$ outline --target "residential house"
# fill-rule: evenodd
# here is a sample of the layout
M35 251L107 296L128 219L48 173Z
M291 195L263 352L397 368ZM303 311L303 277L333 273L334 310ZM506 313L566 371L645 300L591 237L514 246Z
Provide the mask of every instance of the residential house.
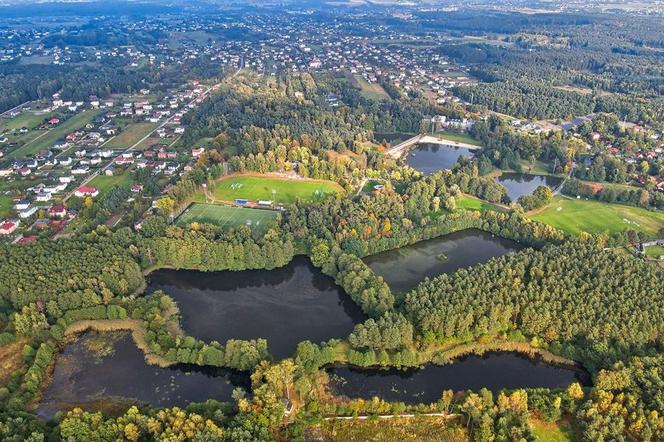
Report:
M8 235L14 232L18 227L21 221L17 220L15 221L6 221L0 224L0 235Z
M65 206L61 204L57 204L59 205L54 205L48 210L48 214L50 217L63 218L66 216L67 212Z
M32 206L19 212L19 217L23 219L29 218L35 214L39 209L38 207L34 206Z
M81 198L88 196L95 198L99 193L97 189L86 185L81 185L74 193L75 196Z

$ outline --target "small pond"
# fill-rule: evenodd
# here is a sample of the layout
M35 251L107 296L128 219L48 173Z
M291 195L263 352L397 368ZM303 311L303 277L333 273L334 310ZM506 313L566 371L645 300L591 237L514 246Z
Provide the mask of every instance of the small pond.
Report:
M218 368L177 365L166 369L146 364L143 354L135 345L129 333L118 333L87 333L65 346L63 352L57 356L53 376L37 409L37 414L48 419L59 410L66 410L76 406L91 409L109 411L119 404L147 403L157 407L185 406L190 402L201 402L211 399L231 402L233 389L240 387L248 391L250 387L249 375Z
M524 246L514 241L494 236L489 233L474 229L468 229L433 239L419 242L412 245L366 257L364 261L375 273L383 277L393 291L402 293L411 290L426 277L431 278L440 274L453 272L459 269L485 262L492 258L523 249Z
M529 388L542 388L562 389L577 381L587 386L589 378L586 372L576 369L559 367L513 353L489 353L482 356L468 356L448 365L428 365L423 368L403 370L360 369L343 366L332 367L327 370L330 377L330 389L335 394L352 398L363 398L368 399L377 396L387 401L399 401L412 404L421 403L432 403L440 399L443 391L449 389L454 391L477 390L486 388L495 392L504 389Z
M526 195L530 195L540 186L546 186L552 189L556 188L562 181L559 177L538 175L514 173L504 173L496 179L499 183L506 187L508 195L511 201L515 201L521 196Z
M286 266L272 270L206 272L162 269L151 273L148 291L163 290L177 302L181 313L183 330L192 336L207 341L215 340L223 344L229 339L267 339L270 353L278 359L293 355L299 342L309 340L316 343L333 338L346 338L356 323L366 320L361 310L343 290L311 264L308 258L300 256L295 258Z
M451 169L458 160L460 156L468 158L473 157L473 150L465 148L436 144L419 144L407 151L406 163L413 168L427 175L446 169Z

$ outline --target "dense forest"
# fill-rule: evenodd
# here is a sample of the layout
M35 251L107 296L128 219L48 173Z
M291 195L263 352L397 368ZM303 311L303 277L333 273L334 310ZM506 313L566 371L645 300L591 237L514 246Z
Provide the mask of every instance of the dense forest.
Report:
M309 74L265 81L248 72L222 87L218 93L197 110L187 115L188 129L183 140L187 143L194 143L202 137L214 137L221 148L233 146L242 154L263 153L276 148L283 139L296 139L303 145L315 151L330 150L341 152L349 151L360 155L366 150L367 142L372 141L374 132L415 132L420 130L423 115L436 114L436 108L424 99L384 102L375 102L362 98L357 91L347 87L342 81L329 76L314 78ZM341 100L345 106L335 107L329 105L328 98L334 96Z
M454 24L449 16L444 23L453 29L459 29L460 22L469 24L462 32L490 36L486 43L466 43L440 47L443 53L460 62L472 65L472 74L485 82L475 87L460 87L455 91L465 100L492 110L520 117L543 119L566 118L598 112L611 112L630 121L656 122L661 121L664 110L661 85L662 65L658 61L661 57L664 38L656 21L645 17L601 17L568 14L532 16L515 14L495 14L494 20L487 21L472 13L458 13ZM590 92L576 91L573 87L586 88ZM441 22L431 17L431 24Z
M132 170L132 179L145 186L144 198L134 198L128 188L116 187L88 204L75 200L67 205L78 212L81 228L57 240L43 234L27 245L0 243L0 351L7 355L6 369L0 370L0 439L11 441L233 441L308 440L326 418L410 414L440 414L471 441L536 441L533 421L569 423L581 441L664 441L664 280L660 269L621 246L638 243L642 235L628 229L613 235L570 234L526 217L525 212L549 205L554 193L544 185L512 202L495 178L497 168L520 172L539 161L556 174L568 174L562 193L654 209L664 207L663 193L654 191L653 181L664 173L660 160L628 162L623 158L658 144L647 134L624 128L621 119L657 125L664 113L661 81L662 30L646 17L613 18L575 14L518 14L459 12L444 14L424 10L414 13L422 36L443 26L453 43L434 50L468 66L481 84L452 90L471 106L436 104L417 91L406 93L382 78L389 100L370 100L338 73L262 75L247 69L225 78L209 98L182 118L187 128L177 146L186 171L169 179L163 192L150 170ZM208 342L187 334L179 306L168 293L146 288L150 272L164 268L211 272L279 269L302 255L337 285L362 316L347 335L321 342L302 341L290 357L275 359L265 338ZM226 368L250 375L251 389L235 389L229 402L192 403L182 408L124 404L110 413L74 405L46 422L33 413L53 375L55 360L69 342L87 331L129 331L148 363L165 368L179 365ZM451 364L459 357L491 351L518 352L590 374L590 384L573 383L560 389L533 388L496 391L442 391L434 402L413 404L347 398L333 394L327 369L342 364L361 369L415 369L426 364ZM6 63L0 69L0 110L59 91L65 99L84 99L148 87L159 92L192 77L221 77L218 61L200 60L182 63L176 68L75 65L67 68ZM203 188L227 174L248 172L330 180L340 184L346 193L286 205L264 228L173 222ZM473 266L422 280L412 291L396 292L365 261L365 257L473 228L521 244L525 248ZM450 169L424 175L385 154L388 144L377 133L424 133L433 114L475 119L468 134L482 145L473 159L461 159ZM137 36L114 35L102 26L83 26L69 35L53 33L44 45L154 45L166 36L158 31ZM524 133L494 114L477 115L486 109L532 118L562 119L596 113L572 132ZM220 34L243 42L269 38L254 27L223 26ZM202 139L212 139L204 154L192 160L184 153ZM392 16L384 21L397 30L413 25L406 19ZM104 224L113 213L124 214L113 229ZM458 42L465 34L483 38L481 42ZM459 203L481 199L478 211ZM641 188L628 186L641 178Z

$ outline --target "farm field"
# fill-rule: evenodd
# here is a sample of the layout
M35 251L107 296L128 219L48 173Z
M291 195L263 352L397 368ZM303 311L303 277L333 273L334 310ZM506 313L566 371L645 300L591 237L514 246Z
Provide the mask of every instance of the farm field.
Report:
M664 225L664 213L651 211L641 208L617 204L612 204L589 200L575 199L557 196L554 201L543 209L536 212L530 217L534 220L553 226L571 234L576 234L583 231L593 234L606 232L615 233L630 229L645 233L651 236L656 236L658 232Z
M115 137L104 146L112 148L126 148L131 147L151 132L157 127L157 124L146 122L138 123L131 124L126 127Z
M448 131L439 131L434 134L436 137L451 141L479 146L480 145L479 141L475 139L469 135L465 133L461 133Z
M155 144L162 144L170 146L179 138L162 138L155 134L153 136L149 137L136 146L136 149L140 150L144 150L148 149Z
M188 225L195 222L200 223L214 224L220 227L230 228L242 225L249 225L255 233L262 234L270 224L280 213L270 210L255 209L212 204L194 203L184 212L180 216L177 220L177 224L182 225Z
M247 199L251 201L270 200L279 203L293 203L298 198L309 201L320 199L332 194L343 192L342 187L332 181L300 180L280 178L267 176L239 175L224 178L212 185L209 191L212 197L218 201L232 202L236 199ZM205 202L205 195L200 191L195 198L195 202Z
M63 138L69 133L83 127L92 121L92 119L101 112L98 110L86 110L69 118L52 129L43 133L39 136L26 144L8 154L6 158L10 159L30 156L42 150L50 147L59 139Z
M88 184L91 186L96 188L99 192L101 197L115 187L129 187L132 181L130 172L127 171L120 175L109 176L101 175L96 177Z

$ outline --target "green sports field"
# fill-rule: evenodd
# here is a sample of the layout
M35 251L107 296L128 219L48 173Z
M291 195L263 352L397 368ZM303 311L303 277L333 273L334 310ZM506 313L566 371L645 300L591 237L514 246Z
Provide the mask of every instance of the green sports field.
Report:
M209 190L215 200L231 202L237 199L247 199L251 201L268 200L278 203L293 203L298 197L307 201L318 200L335 193L343 192L342 188L336 183L328 181L294 180L263 176L232 176L216 182ZM204 202L206 196L201 193L194 199L198 202Z
M195 222L200 223L213 224L225 228L230 228L242 225L249 225L255 233L261 234L265 232L267 228L271 223L280 213L270 210L255 209L211 204L193 203L186 211L181 214L177 220L177 224L184 226Z
M651 211L641 208L617 204L611 204L591 200L575 199L557 196L552 203L531 217L533 219L560 229L568 233L575 234L585 231L592 234L605 232L610 233L615 233L630 229L645 233L651 236L656 236L658 232L664 225L664 213Z

